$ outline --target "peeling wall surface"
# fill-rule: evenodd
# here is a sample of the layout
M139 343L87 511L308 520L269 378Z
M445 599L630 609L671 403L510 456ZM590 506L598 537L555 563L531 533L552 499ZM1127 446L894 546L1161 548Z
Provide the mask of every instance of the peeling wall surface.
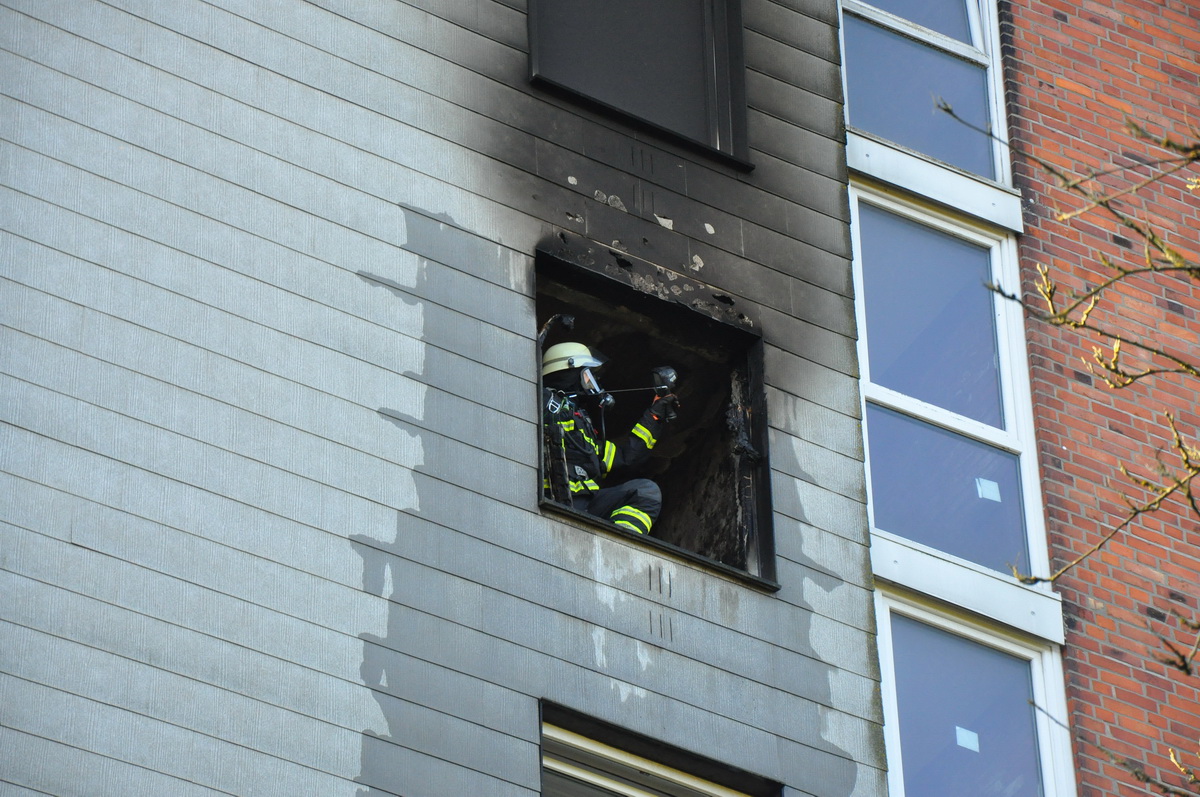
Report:
M831 0L742 0L751 172L530 84L525 0L0 0L0 785L0 793L74 795L537 795L540 791L540 699L782 783L785 796L862 797L885 794L859 413L836 4ZM540 510L534 252L539 243L564 231L709 284L737 310L762 321L778 592L753 586L690 560Z

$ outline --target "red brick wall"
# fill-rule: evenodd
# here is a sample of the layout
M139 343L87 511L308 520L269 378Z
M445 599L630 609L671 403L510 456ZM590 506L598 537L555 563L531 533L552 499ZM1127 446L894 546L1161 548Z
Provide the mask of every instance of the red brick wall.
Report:
M1068 634L1064 656L1080 796L1146 794L1096 746L1144 761L1174 784L1181 782L1165 754L1174 746L1200 769L1200 673L1189 677L1154 660L1163 650L1155 634L1164 632L1183 645L1195 641L1163 618L1174 608L1200 620L1200 518L1176 499L1057 582L1067 608ZM1065 169L1084 171L1163 156L1163 151L1135 139L1122 127L1127 116L1152 130L1186 136L1200 121L1200 3L1196 0L1017 0L1000 3L1011 131L1015 144ZM1085 368L1095 339L1033 321L1027 333L1052 565L1060 566L1088 548L1124 517L1121 493L1139 494L1119 471L1122 462L1145 475L1154 473L1155 454L1172 442L1161 412L1171 409L1193 444L1200 447L1200 379L1166 377L1114 393ZM1105 277L1100 254L1129 265L1143 264L1142 241L1097 210L1070 224L1054 220L1055 212L1079 207L1043 170L1013 158L1025 205L1026 233L1019 239L1026 296L1031 298L1036 265L1047 264L1065 290ZM1200 363L1200 282L1172 276L1134 279L1103 302L1094 318L1136 335L1149 335ZM1200 190L1190 192L1183 175L1157 182L1126 203L1196 261L1200 237ZM1113 186L1146 177L1145 168L1110 181Z

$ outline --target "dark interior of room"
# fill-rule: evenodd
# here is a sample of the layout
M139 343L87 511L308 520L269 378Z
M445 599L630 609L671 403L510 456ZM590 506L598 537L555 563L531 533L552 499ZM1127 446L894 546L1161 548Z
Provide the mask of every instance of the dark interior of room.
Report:
M757 336L600 275L551 260L539 265L536 302L539 329L556 313L574 317L573 329L553 324L544 343L545 348L564 341L580 342L601 352L609 361L596 373L604 390L611 391L617 403L603 413L588 406L590 416L615 441L627 433L654 399L652 369L667 364L678 371L678 417L661 437L648 463L633 473L613 472L608 484L639 476L655 480L663 491L663 510L651 536L715 561L759 575L760 559L758 527L765 468L765 429L760 428L761 387L757 371L762 343Z

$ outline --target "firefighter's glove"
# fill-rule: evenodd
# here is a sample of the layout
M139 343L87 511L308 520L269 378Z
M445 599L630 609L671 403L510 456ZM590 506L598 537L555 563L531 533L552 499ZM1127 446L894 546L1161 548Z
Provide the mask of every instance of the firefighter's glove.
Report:
M678 397L672 393L657 398L651 406L650 411L653 417L657 420L671 422L677 417L676 409L678 405Z

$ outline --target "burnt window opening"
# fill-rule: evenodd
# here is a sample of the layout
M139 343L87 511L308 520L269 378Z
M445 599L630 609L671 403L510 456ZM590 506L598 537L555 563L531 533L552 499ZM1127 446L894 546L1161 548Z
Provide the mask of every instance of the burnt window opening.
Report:
M653 480L662 490L662 510L648 537L643 537L569 505L560 485L557 494L549 482L555 468L562 469L561 444L542 431L542 506L680 553L773 588L775 578L761 337L727 297L703 284L618 253L605 251L600 272L540 250L537 257L536 310L539 330L554 316L573 316L573 328L550 323L541 351L558 343L577 342L596 349L609 359L596 375L617 402L602 414L606 436L616 443L633 428L654 399L652 369L666 364L677 370L678 417L662 432L647 461L626 473L613 470L608 486L639 477ZM584 404L594 423L601 424L599 409Z
M746 127L746 109L740 0L546 0L529 0L530 60L532 79L715 152L746 168L751 168Z

